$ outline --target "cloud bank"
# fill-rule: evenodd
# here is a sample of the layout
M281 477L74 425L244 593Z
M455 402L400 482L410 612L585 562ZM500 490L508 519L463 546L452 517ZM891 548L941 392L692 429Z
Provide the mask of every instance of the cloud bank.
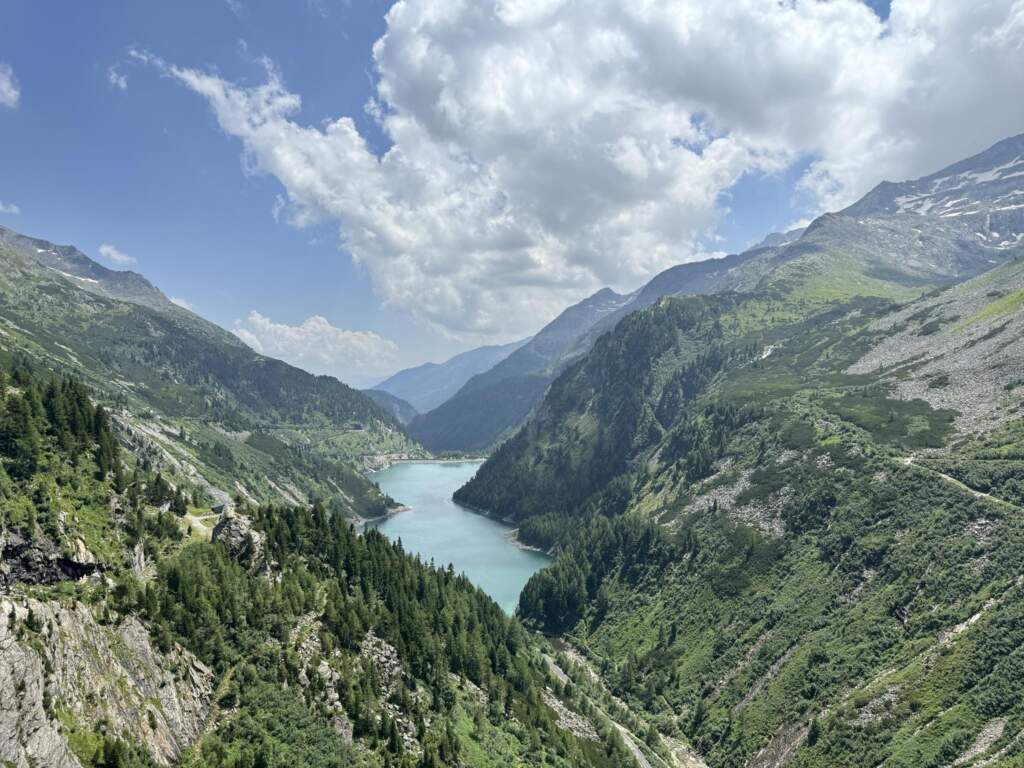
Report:
M373 47L377 92L368 109L392 144L381 157L373 153L350 116L312 125L301 120L301 100L269 61L263 83L252 87L228 81L215 73L167 64L144 52L133 52L207 100L222 131L241 141L247 167L278 178L287 197L286 216L298 226L322 219L337 223L344 248L365 268L384 302L408 309L445 333L462 338L505 338L529 332L569 303L603 285L630 290L659 269L707 255L707 242L726 211L720 196L747 173L776 171L811 161L798 187L816 211L848 204L884 177L897 179L921 175L1024 128L1024 0L894 0L886 22L859 0L740 0L714 4L698 0L592 0L401 0L387 14L387 32Z
M398 346L392 341L370 331L353 331L337 328L321 315L311 316L297 326L278 323L253 310L244 321L235 321L234 333L251 348L262 354L281 359L313 373L333 375L345 382L356 385L366 384L393 370L398 355Z

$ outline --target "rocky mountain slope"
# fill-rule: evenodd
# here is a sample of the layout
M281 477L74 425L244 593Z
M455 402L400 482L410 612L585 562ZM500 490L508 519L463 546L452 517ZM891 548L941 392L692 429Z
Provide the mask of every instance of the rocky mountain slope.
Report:
M624 298L601 293L565 312L578 321L560 326L554 334L545 329L531 342L499 365L473 379L445 405L415 420L413 434L432 450L483 450L512 433L538 402L555 375L592 347L595 341L628 314L646 308L664 296L776 289L784 291L791 301L805 304L804 313L845 296L870 295L907 300L927 289L966 279L1004 262L1024 244L1024 137L1015 137L923 179L898 184L885 182L847 210L822 216L805 229L772 236L745 253L674 267L656 276L640 290ZM521 392L511 408L505 405L512 390ZM542 350L535 349L550 335Z
M150 460L170 476L201 489L208 501L240 495L252 499L303 502L312 496L327 499L344 515L378 515L386 502L358 470L377 454L416 453L419 447L407 437L397 419L361 393L329 377L315 376L252 351L233 335L168 301L159 291L137 274L108 271L71 247L18 236L7 230L0 239L0 347L7 357L23 353L53 370L73 373L104 394L122 427L122 439L147 452Z
M569 642L586 655L615 695L653 720L661 740L688 739L708 766L882 766L1016 765L1024 737L1019 648L1024 470L1020 335L1022 262L1017 214L998 211L1024 182L1016 176L1019 138L889 195L818 220L794 242L771 248L747 262L763 272L752 290L662 300L623 319L553 382L526 425L496 451L456 499L518 522L520 538L559 553L554 566L535 575L523 593L519 611L528 622ZM897 209L907 191L939 195L933 204ZM968 202L945 205L953 187ZM964 215L943 216L958 204Z

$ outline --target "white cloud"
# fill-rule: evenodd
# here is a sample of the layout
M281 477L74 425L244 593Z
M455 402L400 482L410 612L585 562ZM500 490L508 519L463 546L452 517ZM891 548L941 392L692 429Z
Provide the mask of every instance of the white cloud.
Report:
M20 90L18 82L10 65L0 61L0 106L4 106L12 109L17 107L20 99Z
M195 307L192 303L187 300L183 298L177 297L170 297L169 300L174 304L180 307L190 311L195 311Z
M13 215L20 214L21 211L19 206L15 204L11 203L5 203L2 201L0 201L0 214Z
M108 68L107 73L108 81L112 87L122 91L126 91L128 87L128 80L127 75L119 71L117 64Z
M314 373L332 375L348 383L365 384L393 371L399 347L392 341L370 331L353 331L337 328L321 315L311 316L299 325L277 323L253 310L244 321L236 321L234 333L256 352L280 359Z
M121 251L116 246L105 243L100 245L98 250L101 255L110 262L116 265L126 265L135 263L136 259Z
M349 116L322 125L300 122L301 101L269 62L263 85L242 86L207 71L171 66L142 51L135 54L206 98L224 132L242 141L247 167L276 176L287 195L286 218L298 227L322 218L338 223L345 248L366 269L384 301L410 310L456 337L509 336L534 330L567 303L605 284L627 290L667 265L700 257L725 211L720 195L747 172L779 170L807 157L814 159L800 186L823 209L848 203L882 179L923 174L1024 128L1024 62L1021 54L1022 0L894 0L886 23L858 0L708 3L703 0L594 1L586 4L559 0L401 0L387 14L387 32L373 47L378 89L367 109L393 144L382 157L375 156Z

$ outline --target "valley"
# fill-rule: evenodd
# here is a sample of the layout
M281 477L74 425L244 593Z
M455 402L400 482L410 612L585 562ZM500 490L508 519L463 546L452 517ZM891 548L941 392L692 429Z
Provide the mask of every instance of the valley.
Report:
M940 768L1024 765L1024 136L1018 135L919 179L880 184L853 204L729 255L671 266L628 293L604 288L560 312L534 334L397 372L364 391L263 354L231 332L172 301L140 273L106 268L78 249L0 227L0 679L0 764L20 768L297 768ZM341 332L339 343L391 347L372 332Z

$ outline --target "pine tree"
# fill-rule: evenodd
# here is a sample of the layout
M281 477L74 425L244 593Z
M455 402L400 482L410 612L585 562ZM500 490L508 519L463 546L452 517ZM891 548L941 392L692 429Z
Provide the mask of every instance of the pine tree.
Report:
M0 426L0 450L9 460L8 471L11 476L17 479L27 479L35 472L39 464L42 446L36 420L32 415L30 401L23 396L13 395L7 399L6 407Z

